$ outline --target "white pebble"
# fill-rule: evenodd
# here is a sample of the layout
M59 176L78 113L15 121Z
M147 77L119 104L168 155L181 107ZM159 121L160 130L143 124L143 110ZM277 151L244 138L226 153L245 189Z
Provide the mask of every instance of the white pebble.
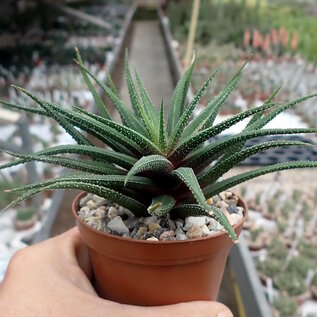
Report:
M113 231L114 231L121 235L130 233L129 232L129 230L122 220L123 219L119 216L118 216L113 219L107 224L107 227Z
M111 206L108 211L108 217L109 219L113 219L118 216L118 211L115 207Z
M206 226L208 225L205 225L201 227L203 237L204 236L206 236L210 234L210 231L208 227Z
M93 200L89 200L87 203L87 206L90 208L88 209L92 209L91 210L96 208L96 204Z
M186 231L190 229L193 225L201 227L206 224L206 216L201 216L197 217L191 216L185 218L185 225L183 229L184 230Z
M231 214L228 217L228 219L230 223L232 226L241 222L242 218L243 218L242 215L238 214L233 214L235 213Z
M155 237L153 236L147 239L145 240L150 241L160 241Z

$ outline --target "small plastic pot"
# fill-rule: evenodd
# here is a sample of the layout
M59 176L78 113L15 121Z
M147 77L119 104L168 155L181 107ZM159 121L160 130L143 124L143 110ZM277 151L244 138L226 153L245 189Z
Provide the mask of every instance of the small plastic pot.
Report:
M86 193L82 193L73 200L72 209L79 230L83 240L89 248L95 279L95 289L101 297L121 303L146 306L157 306L197 300L216 300L229 250L234 244L225 232L206 237L181 241L146 241L120 237L98 231L90 227L77 216L80 200ZM247 215L247 208L244 202L240 199L238 204L245 209L244 219L234 227L235 231L239 236Z

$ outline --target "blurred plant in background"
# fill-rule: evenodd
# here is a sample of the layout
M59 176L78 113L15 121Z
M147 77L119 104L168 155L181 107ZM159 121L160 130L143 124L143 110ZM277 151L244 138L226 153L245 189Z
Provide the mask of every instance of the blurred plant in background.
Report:
M289 52L293 52L295 50L308 60L317 62L317 34L315 31L317 28L317 19L313 14L309 4L314 2L305 1L283 1L251 0L202 0L196 34L196 42L202 45L208 45L212 40L219 45L232 43L237 47L243 48L246 31L251 31L256 34L256 38L259 39L261 34L267 35L272 33L272 43ZM187 37L191 12L191 7L187 1L170 2L167 12L174 35L175 39L182 43ZM268 45L268 37L264 36L264 45ZM256 41L257 45L260 41Z

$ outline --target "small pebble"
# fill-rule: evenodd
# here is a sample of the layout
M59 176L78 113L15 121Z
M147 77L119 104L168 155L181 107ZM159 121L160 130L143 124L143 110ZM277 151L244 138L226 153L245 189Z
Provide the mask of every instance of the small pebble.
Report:
M168 222L168 228L171 230L175 231L176 230L176 226L173 220L169 219L168 220L167 224Z
M158 238L157 238L153 236L152 237L145 239L148 241L159 241Z
M134 214L129 210L121 206L118 207L119 215L123 215L124 214L129 216L130 217L134 216Z
M161 226L159 224L155 223L150 223L148 226L150 232L153 232L161 228Z
M138 218L133 215L134 216L129 217L128 219L124 221L129 230L133 230L133 229L139 221L139 218Z
M241 215L243 218L244 209L241 207L237 207L238 211L237 210L237 214Z
M85 206L81 208L79 212L81 214L85 215L89 215L90 210L88 206Z
M209 230L212 231L218 232L222 230L223 229L222 225L218 223L215 219L211 218L211 220L208 226Z
M225 193L225 198L228 199L232 198L233 194L233 193L228 191L226 192Z
M164 228L166 226L168 219L167 217L163 217L163 219L162 217L159 223L162 228Z
M174 238L175 232L171 230L167 231L166 231L161 234L159 238L159 240L163 241L170 240L172 239L170 238Z
M177 228L182 228L184 224L184 220L182 219L177 219L174 221Z
M121 235L130 233L129 232L129 230L125 224L120 216L118 216L108 222L107 227L113 231L114 231Z
M184 234L177 234L176 236L176 240L188 240L188 239L187 235L183 233Z
M105 217L106 213L104 209L98 208L97 209L93 211L92 215L93 215L100 218Z
M202 216L198 217L190 216L191 217L186 217L185 221L185 225L183 229L184 230L186 231L190 229L193 225L201 227L206 224L206 216Z
M181 228L177 228L175 231L175 233L176 235L181 234L185 234L183 230Z
M90 210L96 209L96 204L93 200L89 200L87 203L87 207L88 206Z
M232 226L239 223L239 221L240 223L243 217L241 215L237 214L230 214L228 218L229 221Z
M192 239L197 238L203 237L202 236L202 228L201 230L200 226L196 225L192 225L189 230L188 230L186 234L188 238Z
M211 205L214 204L213 198L209 198L208 200L207 198L207 204Z
M226 198L226 194L227 193L223 192L219 194L220 198L224 201L226 201L227 197Z
M108 217L109 219L113 219L119 215L119 213L117 209L115 207L111 206L108 211Z
M148 224L152 223L156 222L157 218L158 217L152 216L150 217L145 217L143 221L144 226L145 225L150 225Z
M208 236L210 233L210 231L208 227L206 226L208 225L203 225L205 226L201 227L202 234L203 238L204 236Z
M135 236L138 240L139 239L147 232L147 227L139 227Z
M95 207L97 208L103 206L107 201L107 200L95 195L94 194L93 200L95 203Z
M216 207L220 208L221 209L222 208L226 208L230 206L224 201L219 201L216 203Z
M239 212L238 211L238 210L237 206L233 205L228 205L230 206L226 208L230 215L231 214Z
M79 206L82 207L86 206L88 201L92 198L92 195L90 194L88 194L80 200Z
M213 203L216 204L219 200L220 202L220 197L217 195L216 195L212 197Z

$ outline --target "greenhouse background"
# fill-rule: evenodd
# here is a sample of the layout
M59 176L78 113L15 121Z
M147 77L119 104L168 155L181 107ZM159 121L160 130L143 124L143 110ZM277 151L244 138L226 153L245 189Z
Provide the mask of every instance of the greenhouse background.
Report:
M51 119L14 111L11 104L16 103L22 106L34 106L28 98L17 91L12 84L24 87L40 97L66 107L75 105L96 113L97 109L94 99L81 76L81 71L74 61L75 47L79 48L85 64L105 84L110 73L123 100L129 105L129 93L123 78L123 61L126 48L129 52L129 61L137 66L153 102L159 107L162 95L166 104L170 101L174 87L184 70L188 67L193 50L197 58L188 101L213 71L220 66L220 72L201 101L196 114L218 93L245 61L249 61L243 72L242 79L223 107L215 122L220 122L232 115L263 103L277 87L282 86L276 100L282 102L317 92L317 0L173 0L151 1L72 0L48 1L2 0L0 4L0 131L1 165L16 159L10 153L32 153L53 145L69 144L76 142ZM233 191L245 199L250 210L239 244L231 251L218 300L228 306L237 317L274 316L317 317L317 169L279 172L261 177L235 187ZM38 194L20 205L0 214L0 282L4 275L10 258L17 250L56 235L76 225L69 208L78 191L57 191ZM12 195L4 190L65 173L66 169L58 166L32 162L0 171L0 205L2 210L12 199ZM232 171L230 175L256 167L286 161L317 160L316 135L283 137L312 143L310 148L295 147L269 150L250 157ZM317 98L312 98L278 116L269 124L267 128L317 128ZM248 123L247 119L223 132L222 136L241 132ZM263 141L264 137L252 139L247 145L253 145ZM104 96L110 111L114 112L111 102Z

